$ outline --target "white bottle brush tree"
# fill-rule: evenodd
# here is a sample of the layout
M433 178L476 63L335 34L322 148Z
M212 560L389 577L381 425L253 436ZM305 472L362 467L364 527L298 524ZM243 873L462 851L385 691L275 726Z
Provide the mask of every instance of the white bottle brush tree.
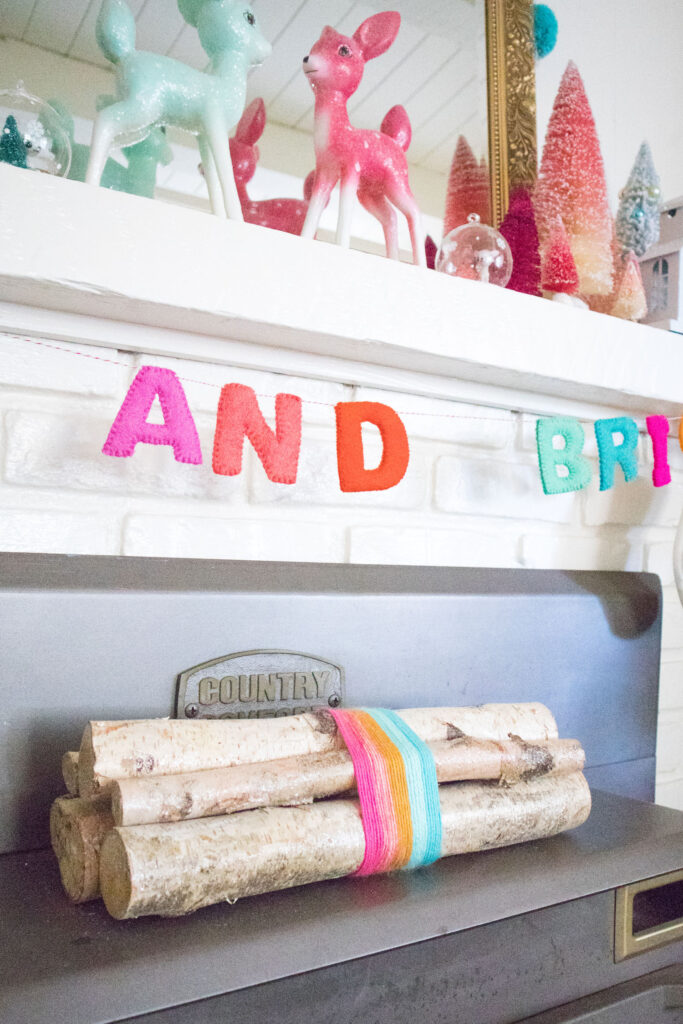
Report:
M643 141L628 180L621 193L616 225L617 236L622 253L634 252L637 257L642 257L647 250L658 241L660 228L660 201L661 197L660 182L648 143Z

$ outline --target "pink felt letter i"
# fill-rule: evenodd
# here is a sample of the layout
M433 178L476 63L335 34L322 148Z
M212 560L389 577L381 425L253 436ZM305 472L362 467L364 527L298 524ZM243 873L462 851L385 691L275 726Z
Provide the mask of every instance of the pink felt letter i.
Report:
M173 448L175 461L198 465L202 463L201 449L196 428L182 385L174 372L161 367L143 366L134 379L116 417L102 450L105 455L120 457L131 457L137 444L167 445ZM159 398L164 418L164 424L148 423L147 419L155 397Z

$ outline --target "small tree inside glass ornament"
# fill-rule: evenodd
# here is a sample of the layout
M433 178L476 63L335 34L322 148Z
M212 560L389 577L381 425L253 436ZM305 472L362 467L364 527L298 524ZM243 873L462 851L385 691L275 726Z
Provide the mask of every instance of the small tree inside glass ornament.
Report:
M513 267L513 260L510 248L504 236L494 228L482 223L478 214L470 214L467 223L456 228L443 239L436 260L436 270L451 275L505 287L510 279Z
M0 159L11 164L60 176L67 176L71 160L71 146L68 134L57 111L46 102L26 91L24 84L20 80L13 89L0 89L0 142L3 137L7 140L5 158L0 152ZM23 142L25 161L20 160L15 151L17 138Z

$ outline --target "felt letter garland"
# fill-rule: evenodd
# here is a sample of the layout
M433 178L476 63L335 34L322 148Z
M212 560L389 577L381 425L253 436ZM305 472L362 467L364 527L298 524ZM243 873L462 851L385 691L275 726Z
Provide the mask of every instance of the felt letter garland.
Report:
M615 467L618 463L623 471L626 482L636 479L638 472L636 453L639 437L637 423L628 417L616 417L608 419L602 419L595 422L595 432L600 458L600 491L613 488ZM615 434L621 434L623 439L620 444L615 442Z
M175 461L198 465L202 463L202 454L196 427L182 386L174 371L160 367L142 366L131 385L112 426L102 450L104 454L117 457L131 457L138 443L173 446ZM155 397L159 398L164 417L164 424L147 423L147 419Z
M229 476L238 475L242 470L243 442L245 436L249 439L261 461L269 479L275 483L292 484L296 483L301 442L301 399L295 395L281 394L276 395L275 414L276 428L274 433L268 426L260 410L256 395L252 388L233 383L223 387L219 402L213 453L213 469L216 474Z
M543 489L546 495L565 493L581 490L588 485L592 476L590 464L582 454L585 438L583 429L579 421L570 417L552 417L537 420L536 434L539 465ZM553 440L557 437L564 439L564 447L555 449ZM561 466L566 471L561 475L559 471Z
M340 487L343 492L358 492L389 489L397 485L403 478L408 467L410 455L408 439L404 424L396 412L382 403L370 402L337 403L335 408L337 428L337 452ZM362 422L373 423L380 431L383 447L382 459L379 466L372 470L365 470L364 463L362 429Z
M668 419L663 416L653 415L646 418L647 429L652 441L654 464L652 479L654 487L662 487L671 483L671 473L668 461L668 455L667 444L670 427Z

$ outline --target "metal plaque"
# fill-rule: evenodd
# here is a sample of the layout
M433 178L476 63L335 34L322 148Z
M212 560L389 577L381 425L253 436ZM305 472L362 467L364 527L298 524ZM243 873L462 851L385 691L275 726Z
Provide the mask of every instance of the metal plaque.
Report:
M176 705L176 718L255 718L285 716L306 712L322 705L336 707L342 705L344 694L344 668L325 659L299 652L276 650L255 650L227 655L187 669L179 675Z

